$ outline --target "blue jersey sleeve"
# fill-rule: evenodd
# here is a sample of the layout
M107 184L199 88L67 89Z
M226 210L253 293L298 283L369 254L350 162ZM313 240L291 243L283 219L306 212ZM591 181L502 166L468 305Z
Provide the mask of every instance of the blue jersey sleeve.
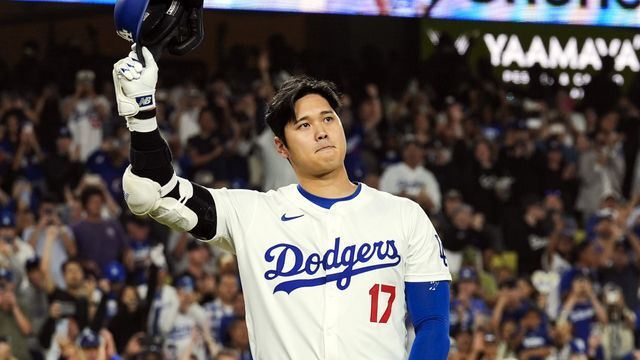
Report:
M446 360L450 346L449 331L449 310L450 288L449 281L438 281L436 282L405 282L405 287L408 310L416 333L416 337L411 350L409 360Z

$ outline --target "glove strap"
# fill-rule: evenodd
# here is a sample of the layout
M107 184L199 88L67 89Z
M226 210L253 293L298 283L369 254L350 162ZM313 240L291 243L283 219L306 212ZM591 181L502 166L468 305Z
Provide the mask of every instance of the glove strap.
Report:
M142 111L138 112L134 117L137 119L141 120L145 120L150 119L156 116L156 109L154 108L150 110Z

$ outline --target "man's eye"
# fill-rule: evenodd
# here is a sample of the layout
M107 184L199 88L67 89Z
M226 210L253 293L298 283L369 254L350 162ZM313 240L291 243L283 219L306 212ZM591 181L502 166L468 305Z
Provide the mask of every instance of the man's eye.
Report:
M309 123L304 123L298 126L300 127L297 128L303 128L303 127L305 128L310 126Z
M324 120L325 122L329 122L333 120L333 117L325 117Z

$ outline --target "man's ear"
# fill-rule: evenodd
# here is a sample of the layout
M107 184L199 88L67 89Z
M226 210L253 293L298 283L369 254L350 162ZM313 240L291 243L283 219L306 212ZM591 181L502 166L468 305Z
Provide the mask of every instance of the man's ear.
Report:
M279 137L275 136L274 138L274 142L276 149L276 150L281 157L285 159L289 159L289 153L287 147L284 143Z

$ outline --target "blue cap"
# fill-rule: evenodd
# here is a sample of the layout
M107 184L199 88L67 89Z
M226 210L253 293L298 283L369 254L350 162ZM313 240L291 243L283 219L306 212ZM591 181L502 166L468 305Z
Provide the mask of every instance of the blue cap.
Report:
M12 282L13 280L13 274L11 270L6 268L0 268L0 280L4 280L8 282Z
M110 261L105 267L103 272L105 278L111 282L116 283L120 283L126 281L126 272L124 266L120 263L116 261Z
M117 0L114 7L114 20L117 34L124 39L130 42L138 42L142 23L150 0Z
M459 281L476 281L477 279L477 274L475 270L473 268L469 267L465 267L460 270L459 275Z
M95 332L89 329L86 329L82 331L79 343L81 348L96 348L100 346L100 339L99 335Z
M183 275L176 280L175 285L176 288L182 290L186 291L193 292L195 288L195 284L194 281L191 276L187 275Z
M12 211L5 210L1 212L0 213L0 227L15 227L15 217Z

